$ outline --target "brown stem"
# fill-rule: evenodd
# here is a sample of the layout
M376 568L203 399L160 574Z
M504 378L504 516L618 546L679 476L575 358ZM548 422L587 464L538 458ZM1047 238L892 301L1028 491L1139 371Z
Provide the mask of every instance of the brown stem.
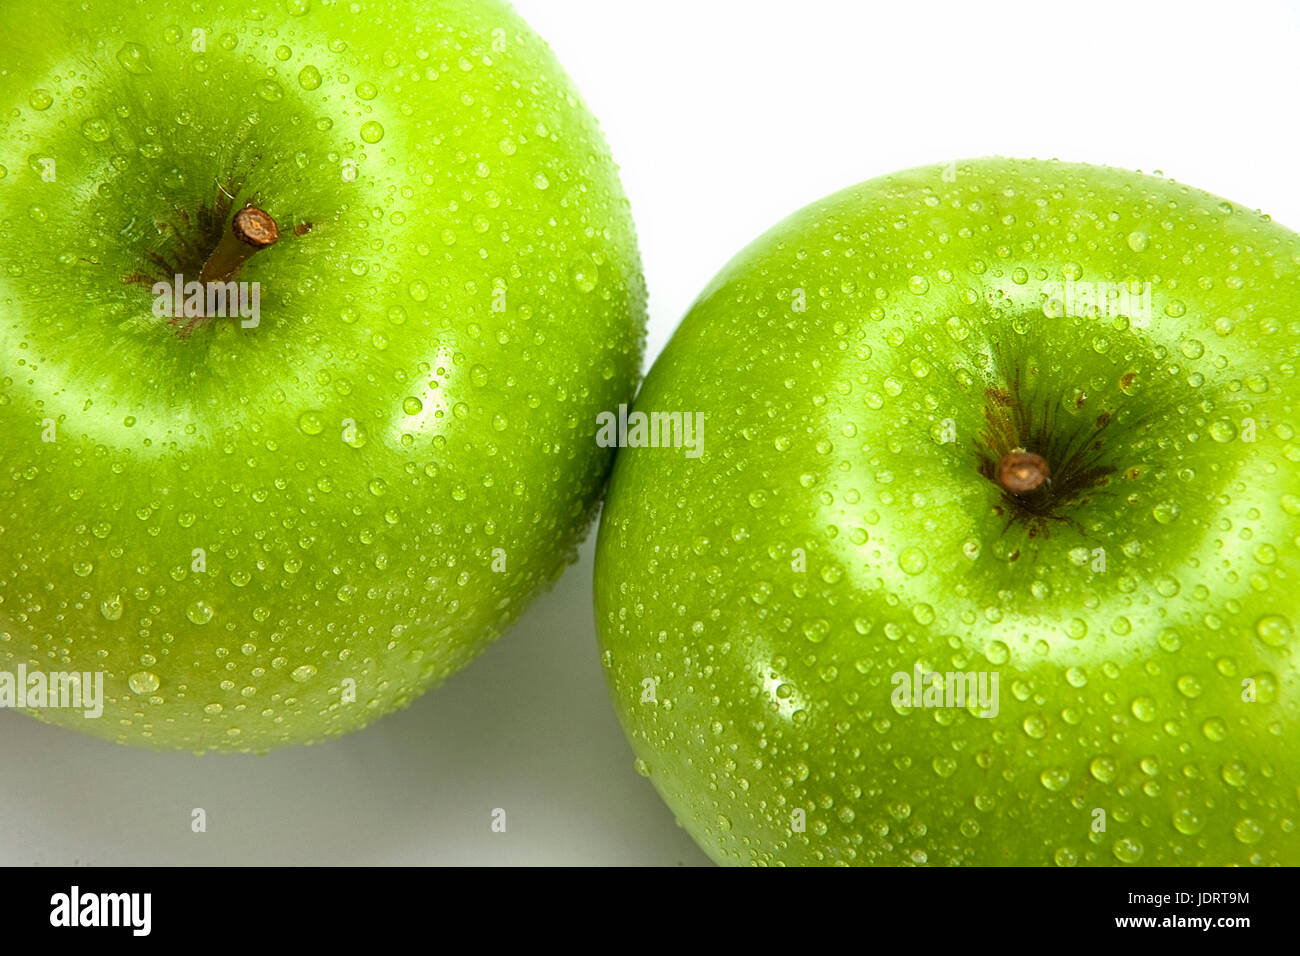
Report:
M1050 470L1047 461L1040 455L1020 449L1015 449L1006 455L999 461L996 471L998 485L1013 495L1025 495L1036 491L1049 480Z
M256 253L276 243L280 238L277 224L271 216L261 209L250 205L237 213L215 249L203 265L199 279L202 284L232 281L244 263Z

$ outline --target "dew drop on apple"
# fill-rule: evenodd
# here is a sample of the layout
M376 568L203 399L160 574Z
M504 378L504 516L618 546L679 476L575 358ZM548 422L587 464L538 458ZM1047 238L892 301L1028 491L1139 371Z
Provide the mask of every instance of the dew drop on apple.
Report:
M1040 784L1046 789L1053 792L1059 792L1068 785L1070 778L1069 771L1061 767L1046 769L1040 775Z
M1175 502L1171 500L1165 500L1155 505L1152 511L1153 518L1161 524L1170 524L1178 518L1181 512L1179 505Z
M1025 717L1022 723L1022 728L1027 735L1035 739L1042 739L1047 735L1048 729L1048 725L1046 719L1040 714L1032 714Z
M1053 856L1054 863L1059 867L1066 868L1077 866L1078 861L1078 856L1077 852L1068 847L1060 847L1055 852Z
M639 758L634 761L634 768L639 775L643 777L650 777L652 773L651 766L644 760Z
M1157 712L1156 702L1149 696L1140 696L1133 699L1130 705L1130 710L1134 717L1145 723L1154 722Z
M1093 759L1089 764L1089 772L1094 779L1103 784L1109 784L1114 780L1117 769L1117 764L1114 758L1109 756L1100 756Z
M1227 726L1224 720L1218 717L1212 717L1203 722L1201 729L1203 736L1208 740L1215 742L1221 742L1228 736Z
M584 293L592 292L596 287L599 281L599 271L596 265L589 260L585 259L573 270L572 276L575 286Z
M1209 425L1208 431L1211 438L1215 441L1221 443L1227 443L1233 441L1237 436L1237 430L1234 424L1230 421L1226 419L1219 419Z
M49 108L53 103L54 99L47 89L38 89L33 91L29 99L29 105L34 109L38 111L43 111Z
M1267 615L1259 619L1256 624L1256 632L1262 642L1271 647L1282 647L1288 643L1292 634L1292 625L1287 617L1280 615Z
M374 144L379 142L384 138L385 130L382 124L377 121L372 120L362 124L360 131L360 135L363 141L370 144Z
M1251 818L1243 818L1233 826L1233 835L1240 843L1248 845L1260 842L1266 833L1263 827L1258 821Z
M1207 819L1205 815L1190 807L1184 807L1175 811L1172 817L1172 824L1179 833L1190 836L1200 833L1206 825Z
M991 663L995 665L1001 665L1006 663L1010 658L1010 648L1006 643L999 640L995 640L985 644L983 651L985 658Z
M1144 852L1144 846L1138 841L1131 837L1123 837L1115 841L1112 850L1114 857L1122 863L1135 864L1140 860Z
M303 89L311 91L320 87L322 83L322 75L318 68L312 65L307 65L302 68L298 75L298 83Z
M145 48L138 43L128 42L122 46L115 56L119 65L129 73L140 75L148 74L151 70Z
M304 434L311 435L318 435L322 433L325 427L323 415L316 411L306 411L301 414L298 421L298 427Z
M150 694L158 690L161 682L157 674L149 671L138 671L130 675L127 680L128 686L132 692L141 695Z
M270 79L264 79L259 81L255 86L255 94L264 101L273 103L281 100L285 94L283 88L278 81Z
M1132 250L1136 252L1141 252L1146 250L1148 246L1148 236L1144 231L1138 230L1129 233L1127 237L1127 243Z
M906 574L914 576L923 573L928 565L928 557L923 549L913 546L901 552L898 559L899 566Z
M1247 770L1244 764L1235 760L1222 765L1220 772L1220 776L1226 784L1235 788L1243 788L1247 781Z
M100 603L100 612L105 619L111 621L116 621L122 618L124 608L120 594L111 597L105 600Z
M197 625L203 625L209 622L212 618L214 614L214 608L208 602L202 601L196 601L189 605L186 611L187 618L193 623Z

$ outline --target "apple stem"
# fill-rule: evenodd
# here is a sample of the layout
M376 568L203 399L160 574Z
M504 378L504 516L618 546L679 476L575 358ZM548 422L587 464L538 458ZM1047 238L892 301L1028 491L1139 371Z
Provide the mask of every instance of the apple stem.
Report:
M1018 448L1005 455L997 465L997 483L1006 491L1014 495L1026 495L1035 491L1049 481L1050 471L1047 461L1040 455Z
M232 281L245 262L259 251L275 244L280 238L278 227L274 219L262 209L249 205L235 215L216 248L203 265L199 279L203 284Z

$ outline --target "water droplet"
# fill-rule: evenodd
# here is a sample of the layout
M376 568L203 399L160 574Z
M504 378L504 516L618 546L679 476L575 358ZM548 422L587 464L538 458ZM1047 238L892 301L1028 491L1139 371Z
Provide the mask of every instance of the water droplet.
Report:
M360 129L360 135L363 141L367 143L374 144L379 142L384 138L385 130L381 123L372 120L363 124Z
M1233 835L1240 842L1247 845L1260 842L1265 834L1263 826L1256 820L1249 818L1244 818L1236 823L1233 829Z
M1134 864L1140 860L1144 852L1144 847L1140 842L1130 837L1123 837L1114 844L1112 851L1116 859L1123 863Z
M116 594L100 603L100 611L104 618L110 621L117 621L123 616L123 604L120 594Z
M54 100L52 95L46 89L38 89L33 91L29 99L29 103L32 108L38 111L43 111L47 109L52 105Z
M1165 500L1155 505L1152 511L1152 514L1156 521L1162 524L1169 524L1176 520L1181 512L1180 506L1174 500Z
M1089 773L1098 781L1105 784L1111 783L1114 779L1117 771L1117 763L1114 758L1107 756L1100 756L1092 760L1089 765Z
M1209 740L1215 742L1221 742L1227 737L1227 729L1226 724L1221 718L1213 717L1206 720L1201 726L1202 734Z
M573 271L573 281L579 290L585 293L593 291L597 286L599 279L599 271L595 264L585 258Z
M298 426L301 431L308 435L316 435L321 434L324 430L324 419L322 413L315 411L306 411L301 414L298 421Z
M208 623L212 618L214 614L214 609L212 605L204 601L196 601L189 606L186 610L186 616L193 623L197 625L202 625Z
M1130 709L1133 715L1140 721L1147 723L1154 721L1157 713L1157 707L1156 703L1151 697L1141 696L1136 698L1131 702Z
M1247 769L1243 763L1234 760L1222 765L1220 774L1225 783L1236 788L1244 787L1247 779Z
M149 671L141 671L131 674L128 678L128 686L132 692L141 695L153 693L159 688L161 682L159 676Z
M1058 792L1066 787L1069 781L1070 777L1066 769L1057 767L1045 770L1040 774L1040 782L1045 789L1054 792Z
M128 42L122 46L116 55L116 59L120 66L132 74L141 75L147 74L151 71L145 48L138 43Z
M913 546L906 549L900 553L898 560L899 567L907 574L915 576L921 574L928 565L928 557L922 549Z
M108 140L111 134L108 126L102 119L96 118L92 118L83 122L81 128L81 132L84 137L90 141L96 143L102 143Z
M1203 830L1207 822L1206 816L1191 808L1180 808L1172 815L1172 823L1176 830L1185 835L1195 835Z
M1127 236L1127 242L1132 251L1139 252L1145 251L1148 245L1148 238L1145 232L1136 229Z
M264 79L259 81L255 86L255 93L261 99L267 102L278 102L283 98L284 92L283 88L277 81L269 79Z
M1292 634L1292 625L1287 617L1280 615L1268 615L1259 619L1256 625L1256 632L1262 642L1271 647L1281 647L1288 643Z
M639 758L634 761L634 767L637 773L643 777L650 777L652 772L649 764L642 759Z
M1214 422L1209 426L1208 431L1211 438L1215 441L1221 443L1225 443L1233 441L1237 435L1237 429L1233 423L1225 419L1221 419Z
M304 683L308 681L317 674L317 668L313 665L305 664L297 667L291 673L291 677L295 682Z
M358 97L363 100L373 100L378 94L378 88L374 83L367 81L363 81L356 86L355 91Z
M312 65L306 65L300 71L298 75L298 82L301 87L306 90L314 90L320 87L322 83L322 75L318 68Z
M1027 735L1035 739L1042 739L1047 735L1048 725L1046 719L1040 714L1031 714L1022 720L1022 728Z

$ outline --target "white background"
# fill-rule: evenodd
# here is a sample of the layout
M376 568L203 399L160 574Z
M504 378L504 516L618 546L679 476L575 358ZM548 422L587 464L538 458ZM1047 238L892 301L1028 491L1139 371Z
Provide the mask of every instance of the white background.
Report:
M1300 88L1300 8L1296 4L1232 2L1007 3L826 0L516 0L520 12L551 43L606 130L636 214L650 293L649 358L655 357L703 284L742 246L793 210L843 186L909 166L993 154L1086 161L1162 173L1300 227L1296 95ZM159 754L119 748L0 711L0 864L425 863L697 864L707 862L640 776L608 702L595 647L589 540L578 564L482 659L407 710L340 741L261 757ZM509 811L507 834L488 831L494 807ZM208 833L190 833L192 807L208 811Z

